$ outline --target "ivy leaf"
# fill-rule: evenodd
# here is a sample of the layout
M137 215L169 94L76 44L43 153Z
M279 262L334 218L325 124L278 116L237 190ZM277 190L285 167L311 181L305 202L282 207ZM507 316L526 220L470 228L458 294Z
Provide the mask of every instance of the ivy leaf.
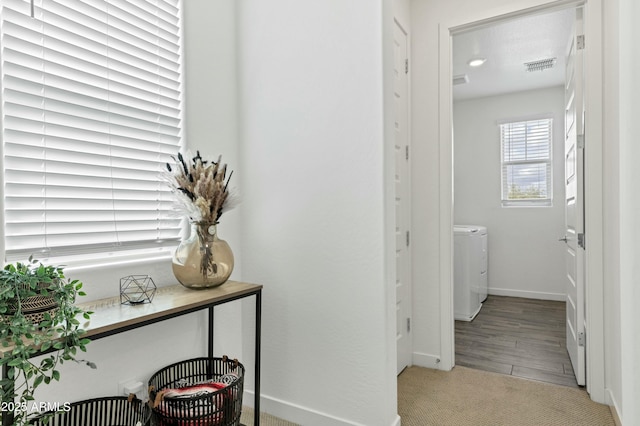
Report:
M44 378L44 376L38 375L40 376L36 376L35 380L34 378L33 387L35 388L43 382Z
M76 279L72 281L65 279L62 267L47 266L30 257L29 262L6 265L0 272L0 332L0 346L11 349L0 360L0 367L6 369L5 379L0 380L0 397L2 401L14 401L21 404L34 400L33 393L35 388L44 383L49 384L52 380L59 381L61 374L57 366L63 364L65 360L74 360L77 349L86 350L85 345L91 341L79 337L86 332L80 328L80 314L88 320L91 312L86 312L74 305L77 296L86 294L81 291L82 283ZM54 298L59 308L52 313L44 313L42 322L34 323L26 318L21 309L21 300L36 295ZM25 425L28 419L28 412L17 413L15 425ZM40 353L55 350L55 355L41 357L38 365L29 360Z
M10 367L17 367L22 366L23 362L24 361L20 358L14 358L9 361L7 365Z

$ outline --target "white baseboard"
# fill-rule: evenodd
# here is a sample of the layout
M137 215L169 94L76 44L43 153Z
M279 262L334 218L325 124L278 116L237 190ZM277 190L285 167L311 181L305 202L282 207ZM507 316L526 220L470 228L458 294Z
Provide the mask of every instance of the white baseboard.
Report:
M398 415L393 423L392 426L401 426L401 419L399 415Z
M362 424L333 416L329 414L320 412L313 409L295 404L262 394L261 395L260 401L261 405L261 412L268 413L279 418L302 425L343 426L367 426ZM250 390L245 390L243 396L243 404L253 408L254 397L254 393ZM400 426L401 422L400 418L397 414L390 426Z
M413 351L412 356L413 365L421 367L436 369L443 369L440 360L439 356L429 354L414 352Z
M609 389L606 389L606 399L615 422L616 426L622 426L622 422L619 415L620 411L613 395Z
M529 291L510 289L493 288L489 288L487 292L491 295L506 296L515 297L544 300L565 301L566 299L566 294L562 293L553 293L543 292Z

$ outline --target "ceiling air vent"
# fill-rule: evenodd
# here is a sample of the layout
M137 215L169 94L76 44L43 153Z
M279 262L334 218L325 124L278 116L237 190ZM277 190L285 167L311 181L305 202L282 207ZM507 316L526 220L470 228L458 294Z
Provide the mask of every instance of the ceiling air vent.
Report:
M555 67L556 62L556 58L546 58L548 59L536 60L538 61L528 62L524 63L525 66L528 72L541 71Z
M457 75L453 76L453 85L456 85L465 84L469 82L469 79L467 75L465 74L460 74L462 75Z

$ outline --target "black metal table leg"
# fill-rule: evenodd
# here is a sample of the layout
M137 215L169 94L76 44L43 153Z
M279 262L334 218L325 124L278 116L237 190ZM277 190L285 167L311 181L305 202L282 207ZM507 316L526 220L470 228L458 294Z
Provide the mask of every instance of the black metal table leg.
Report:
M214 307L212 306L208 308L208 356L211 360L214 356Z
M260 422L260 368L261 360L260 362L261 346L261 290L256 293L256 305L255 336L255 362L254 405L254 425L259 426Z
M2 426L9 426L13 425L15 416L13 410L7 410L3 409L1 414ZM4 380L8 378L8 372L9 368L6 364L2 364L1 375L2 373L1 379ZM13 394L13 389L7 389L9 394ZM13 388L13 381L6 386ZM13 403L13 401L3 401L1 402L9 403L9 402ZM12 404L7 404L9 406Z

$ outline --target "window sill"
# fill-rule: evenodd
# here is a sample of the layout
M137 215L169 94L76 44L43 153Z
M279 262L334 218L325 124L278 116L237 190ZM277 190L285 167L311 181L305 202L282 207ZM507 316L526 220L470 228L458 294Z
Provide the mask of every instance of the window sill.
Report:
M116 266L135 265L140 265L153 262L170 260L176 247L163 247L161 248L132 250L106 253L95 253L83 255L76 255L53 257L39 260L50 264L59 265L64 265L65 269L65 274L74 273L101 268L107 268Z
M547 207L553 207L553 204L551 200L503 200L500 205L505 208L526 208Z

